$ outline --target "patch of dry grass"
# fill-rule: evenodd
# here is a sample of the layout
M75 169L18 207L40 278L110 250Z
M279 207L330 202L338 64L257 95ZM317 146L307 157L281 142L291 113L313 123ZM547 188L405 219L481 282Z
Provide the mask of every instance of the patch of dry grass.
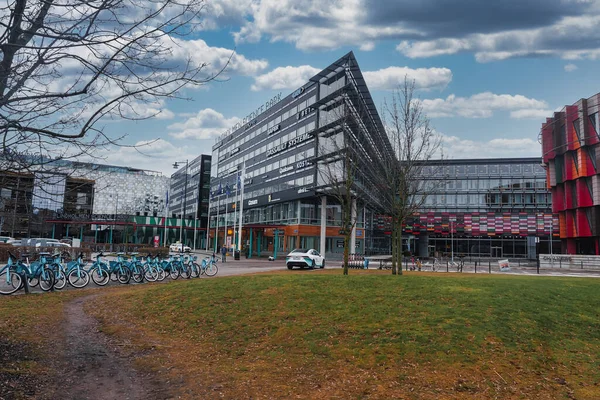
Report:
M510 276L411 274L401 277L390 276L388 271L353 271L345 278L335 270L318 271L271 273L252 276L172 282L166 285L140 286L108 293L87 310L100 318L106 332L127 343L125 347L139 367L153 371L172 383L183 398L249 398L360 399L521 398L552 399L563 398L600 399L598 360L600 353L599 280Z

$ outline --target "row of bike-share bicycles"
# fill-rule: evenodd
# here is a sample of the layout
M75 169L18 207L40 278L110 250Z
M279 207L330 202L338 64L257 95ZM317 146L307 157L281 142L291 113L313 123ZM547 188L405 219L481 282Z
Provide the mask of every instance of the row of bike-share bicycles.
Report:
M218 273L217 259L214 255L205 258L198 262L197 256L171 255L165 259L150 254L141 258L138 253L131 253L127 260L124 253L118 253L115 260L111 261L102 260L106 257L102 252L97 255L91 265L87 266L82 252L75 260L68 261L70 254L65 252L56 254L44 253L39 253L39 259L30 263L27 256L17 257L9 252L9 259L7 265L0 269L0 294L9 295L27 287L39 287L42 291L59 290L64 288L67 283L76 288L82 288L87 286L91 279L96 285L103 286L112 281L116 281L122 284L127 284L132 281L136 283L162 281L167 277L175 280L181 277L185 279L197 278L202 275L213 276Z

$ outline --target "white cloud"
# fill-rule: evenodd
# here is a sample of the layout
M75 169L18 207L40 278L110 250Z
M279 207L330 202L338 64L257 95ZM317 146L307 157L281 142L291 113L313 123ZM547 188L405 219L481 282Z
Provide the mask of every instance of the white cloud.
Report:
M367 11L363 0L338 0L333 2L318 0L258 0L253 3L251 17L239 31L234 33L235 43L252 42L257 42L265 35L269 36L271 41L283 41L295 44L297 48L305 50L333 49L346 45L358 46L365 51L373 50L376 41L405 34L413 36L419 33L417 29L408 29L401 24L387 25L381 25L365 23L364 18Z
M523 110L511 111L510 118L515 119L534 119L545 120L546 117L550 117L553 115L553 111L548 109L521 109Z
M410 80L414 80L416 89L432 89L436 88L441 89L445 88L452 80L453 75L451 70L446 68L423 68L413 69L406 67L392 67L394 66L376 71L367 71L363 73L365 79L368 85L371 90L394 90L403 82L406 76Z
M564 66L564 70L567 72L572 72L578 69L578 67L574 64L570 63Z
M255 82L251 87L252 91L257 91L269 89L295 89L302 85L309 79L321 70L308 65L304 65L296 67L289 66L276 68L268 73L255 77Z
M205 74L212 75L225 68L225 73L229 75L233 74L249 76L253 76L259 73L268 67L268 61L261 59L251 60L231 49L209 46L205 41L200 39L194 40L185 40L174 38L168 38L174 43L170 46L172 51L171 63L178 65L185 65L184 61L191 57L196 64L207 63Z
M532 110L540 111L548 109L546 102L534 99L528 98L522 95L494 94L490 92L484 92L468 97L458 97L452 94L445 99L428 99L422 100L423 108L427 115L432 118L461 116L467 118L488 118L492 116L494 112L498 110L507 111L515 111L517 112L513 118L524 118L526 114Z
M163 139L149 140L139 141L130 146L116 146L108 149L100 150L95 154L96 158L81 159L87 161L112 165L127 166L154 171L162 172L164 175L169 176L175 171L172 165L175 161L179 161L187 159L191 160L197 157L201 154L211 154L210 145L206 148L192 147L187 143L180 146L176 146L169 142Z
M184 122L172 124L168 126L170 136L180 139L208 139L217 137L229 128L241 121L238 117L227 118L222 114L212 109L208 108L200 111L194 116Z
M518 157L536 157L541 155L541 148L537 140L530 138L515 139L505 138L498 138L487 141L482 141L462 139L456 136L448 136L441 134L444 155L452 159L479 158L495 158Z
M413 58L431 57L466 52L474 52L476 60L480 62L492 62L517 57L544 57L549 56L567 59L600 59L600 50L591 43L600 41L600 15L582 15L562 18L553 24L542 27L530 29L507 30L493 33L473 33L461 38L439 38L431 40L404 40L397 46L397 50L408 57ZM587 46L573 46L574 41L580 41L580 38L586 38Z
M414 80L417 89L444 89L452 80L452 71L446 68L424 68L412 69L408 67L396 67L392 66L387 68L375 71L366 71L362 73L370 90L394 90L401 84L406 76L410 80ZM279 67L265 74L255 77L255 83L250 87L254 91L273 89L296 89L321 70L308 65L295 67L291 66Z

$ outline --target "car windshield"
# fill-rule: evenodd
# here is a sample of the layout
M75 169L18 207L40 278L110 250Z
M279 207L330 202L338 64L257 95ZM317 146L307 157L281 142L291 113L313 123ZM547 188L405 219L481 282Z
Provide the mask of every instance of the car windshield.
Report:
M290 253L307 253L311 250L307 249L295 249Z

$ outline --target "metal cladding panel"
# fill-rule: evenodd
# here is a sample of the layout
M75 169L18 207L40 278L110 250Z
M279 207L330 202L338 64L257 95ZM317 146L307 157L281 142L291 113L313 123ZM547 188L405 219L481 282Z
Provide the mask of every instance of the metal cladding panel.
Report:
M581 147L580 141L577 135L575 128L574 123L579 117L579 107L576 105L572 106L567 106L565 116L566 124L565 129L567 145L567 150L575 150Z
M568 181L563 184L564 198L564 205L565 209L572 209L576 207L576 199L574 195L574 191L573 191L575 184L574 182Z
M548 166L547 174L547 178L548 188L555 187L557 183L556 182L556 172L555 168L556 168L555 164L555 160L550 160Z
M577 205L579 207L589 207L593 205L592 195L591 194L586 183L585 178L583 178L576 181Z
M593 201L593 205L600 205L600 175L595 175L591 177L592 181L592 187L593 195L592 197Z
M567 227L566 220L567 220L566 216L566 212L562 212L560 213L559 214L559 234L561 238L563 238L567 237Z
M591 210L591 235L594 236L600 236L600 207L599 207L594 206Z
M565 203L564 184L559 185L555 186L552 192L552 212L557 213L565 210Z
M571 238L577 236L576 214L575 210L567 210L566 213L566 219L567 237Z
M542 140L543 160L546 164L556 156L553 140L553 134L552 119L548 119L546 123L542 127Z
M567 150L567 132L565 124L564 112L555 112L554 114L552 126L553 132L552 136L553 140L553 147L558 156L564 154Z
M580 208L582 209L577 209L575 213L577 229L577 236L582 237L587 237L591 236L591 230L590 221L588 220L587 213L585 208Z

